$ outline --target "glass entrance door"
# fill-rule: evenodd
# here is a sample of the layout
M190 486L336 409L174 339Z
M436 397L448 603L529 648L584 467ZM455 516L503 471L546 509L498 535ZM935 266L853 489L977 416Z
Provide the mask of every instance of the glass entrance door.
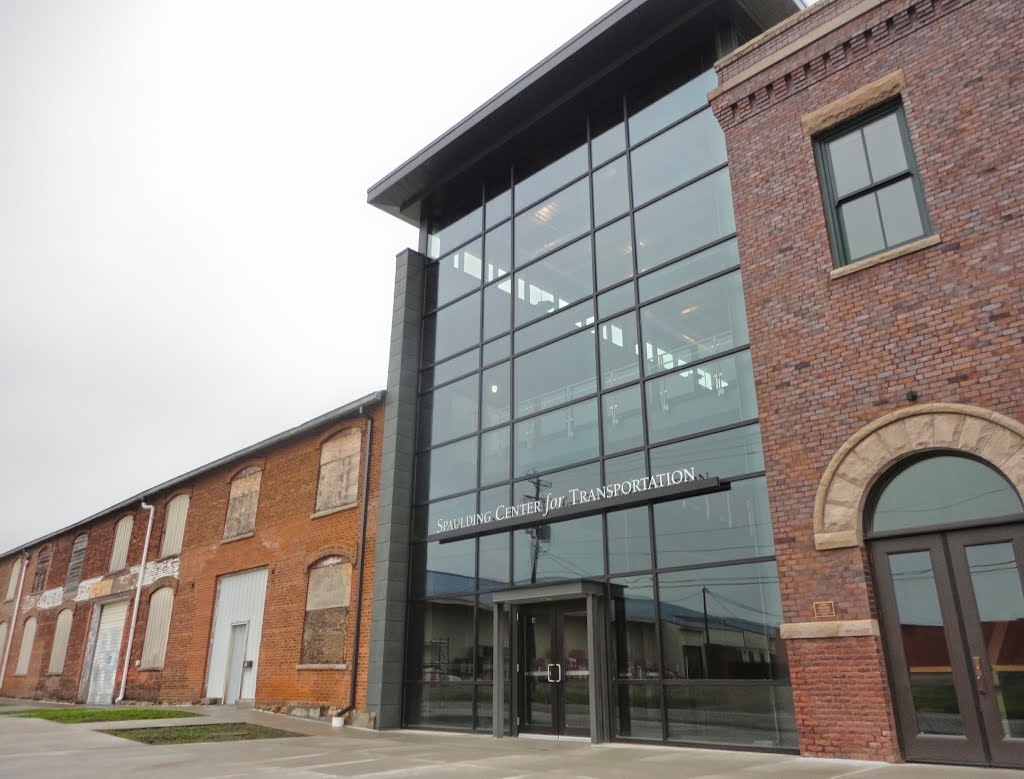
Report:
M520 634L521 638L519 694L519 732L562 736L590 736L589 657L587 645L587 622L585 602L570 601L565 603L533 604L520 608Z
M983 764L1024 767L1024 539L1024 525L1016 524L873 542L872 551L882 622L891 672L896 710L906 757L911 760Z

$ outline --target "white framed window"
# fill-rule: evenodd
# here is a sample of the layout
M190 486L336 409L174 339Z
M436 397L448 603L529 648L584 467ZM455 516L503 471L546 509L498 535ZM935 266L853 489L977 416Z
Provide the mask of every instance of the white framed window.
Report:
M164 587L155 591L150 597L145 636L141 660L141 670L160 670L164 667L170 620L173 608L174 590L170 587Z
M163 538L160 553L161 558L177 555L181 552L186 521L189 505L189 496L183 494L177 496L168 503L165 509L165 522Z
M133 526L133 517L129 515L120 519L115 528L114 539L109 568L110 573L121 571L127 566L127 557Z
M37 621L35 617L29 617L24 624L21 644L14 676L25 676L27 675L36 632L36 627Z
M58 615L47 673L58 675L63 673L71 628L73 619L73 609L64 609Z
M17 589L18 580L20 576L22 563L22 559L19 555L15 560L11 570L11 574L8 585L5 601L13 600L15 596Z

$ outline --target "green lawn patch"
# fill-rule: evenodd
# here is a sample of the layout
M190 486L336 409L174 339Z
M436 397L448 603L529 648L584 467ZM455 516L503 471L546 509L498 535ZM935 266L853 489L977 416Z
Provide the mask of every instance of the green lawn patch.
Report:
M13 716L25 718L35 718L68 724L95 722L104 722L177 718L200 716L196 713L175 709L119 708L103 709L70 708L40 709L33 709L2 712L3 716Z
M303 734L247 723L218 723L212 724L101 730L100 732L152 745L184 744L235 741L303 736Z

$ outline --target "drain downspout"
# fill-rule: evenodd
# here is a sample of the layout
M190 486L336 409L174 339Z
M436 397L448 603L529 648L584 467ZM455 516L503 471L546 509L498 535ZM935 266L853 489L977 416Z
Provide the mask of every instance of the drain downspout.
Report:
M2 689L8 663L9 655L17 625L23 586L30 558L27 552L23 552L22 564L14 609L12 615L8 631L6 645L4 652L2 666L0 669L0 689Z
M372 463L373 429L373 416L365 413L361 406L358 414L367 420L367 441L360 523L360 538L358 556L358 577L354 621L354 633L349 700L349 704L334 715L336 721L355 709L359 663L359 651L364 581L364 570L367 524L370 481Z
M141 507L148 510L149 516L142 557L135 588L135 595L127 645L125 655L124 667L119 694L113 703L118 704L122 702L125 696L127 677L129 669L139 607L140 603L142 586L148 555L148 551L154 519L154 506L146 503L144 498L141 502Z

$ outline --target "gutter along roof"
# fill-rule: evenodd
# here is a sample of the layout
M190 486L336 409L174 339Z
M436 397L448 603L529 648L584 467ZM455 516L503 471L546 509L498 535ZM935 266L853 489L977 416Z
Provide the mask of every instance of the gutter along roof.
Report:
M384 391L377 391L359 399L242 449L213 461L141 492L77 522L10 549L0 555L0 560L23 551L66 532L83 526L112 512L135 505L147 496L151 496L175 487L232 462L244 458L282 442L311 431L322 426L345 418L360 411L364 407L381 403L385 395Z

